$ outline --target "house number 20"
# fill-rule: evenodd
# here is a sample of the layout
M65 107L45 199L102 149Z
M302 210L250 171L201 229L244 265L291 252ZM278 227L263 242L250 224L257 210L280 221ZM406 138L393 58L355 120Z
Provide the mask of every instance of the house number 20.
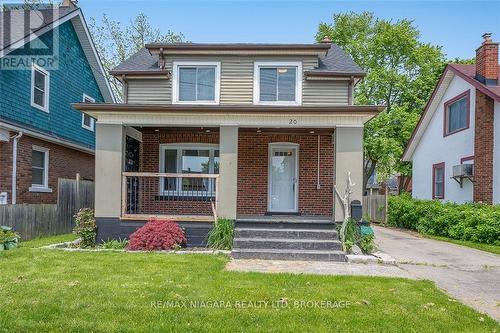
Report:
M289 125L296 125L297 123L297 119L289 119Z

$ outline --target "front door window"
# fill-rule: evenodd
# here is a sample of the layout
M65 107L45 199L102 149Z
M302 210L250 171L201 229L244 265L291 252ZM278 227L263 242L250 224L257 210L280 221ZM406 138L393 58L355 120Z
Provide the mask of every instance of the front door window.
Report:
M296 200L297 196L297 156L297 147L283 145L281 146L270 146L269 173L269 210L273 212L296 212L297 210Z

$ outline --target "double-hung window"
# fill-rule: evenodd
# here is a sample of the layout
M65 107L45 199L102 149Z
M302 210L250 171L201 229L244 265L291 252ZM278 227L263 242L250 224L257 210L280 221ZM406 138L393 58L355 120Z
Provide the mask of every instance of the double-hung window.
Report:
M32 186L28 189L32 192L46 192L51 191L48 186L49 149L43 147L33 146L32 149Z
M445 183L445 164L444 162L442 163L434 164L432 168L433 175L432 176L432 182L433 180L432 189L432 198L435 199L444 199Z
M277 105L300 105L302 96L302 66L301 62L284 62L280 63L270 62L255 62L254 67L254 104Z
M470 107L470 92L469 90L463 93L444 103L444 136L452 134L468 128L469 127Z
M160 147L160 172L165 173L211 174L219 174L219 152L218 145L205 144L162 144ZM171 178L163 177L160 183L160 194L167 195L190 196L215 196L215 178L187 178L185 177Z
M49 112L49 81L50 75L48 71L37 65L33 64L31 72L31 105L45 112Z
M82 127L91 131L94 131L95 123L95 119L93 118L89 115L85 113L82 113ZM83 94L83 102L86 103L95 103L95 100L89 96L85 94Z
M220 93L220 63L216 62L174 62L173 67L173 103L182 104L218 104Z

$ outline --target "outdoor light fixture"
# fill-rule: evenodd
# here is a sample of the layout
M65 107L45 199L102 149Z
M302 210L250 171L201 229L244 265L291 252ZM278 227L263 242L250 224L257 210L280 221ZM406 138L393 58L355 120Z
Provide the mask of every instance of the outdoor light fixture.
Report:
M287 73L288 69L286 68L278 68L278 73L282 74Z
M210 133L211 131L212 130L208 129L204 131L207 133Z
M262 132L260 128L258 129L257 130L257 131L255 132L260 133Z
M316 131L312 130L308 132L311 134L314 134L315 132Z

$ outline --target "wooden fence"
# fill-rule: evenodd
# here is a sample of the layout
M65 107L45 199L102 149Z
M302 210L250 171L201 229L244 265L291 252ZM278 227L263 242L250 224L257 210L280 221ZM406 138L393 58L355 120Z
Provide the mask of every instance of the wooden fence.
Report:
M58 200L57 204L30 204L0 205L0 225L10 226L21 235L22 240L29 240L37 237L44 236L62 234L71 232L74 226L74 215L80 208L93 208L94 204L94 185L92 181L79 180L77 176L77 179L59 179L58 184Z
M382 194L369 194L363 197L363 216L369 218L371 222L377 222L381 223L386 221L386 195Z

